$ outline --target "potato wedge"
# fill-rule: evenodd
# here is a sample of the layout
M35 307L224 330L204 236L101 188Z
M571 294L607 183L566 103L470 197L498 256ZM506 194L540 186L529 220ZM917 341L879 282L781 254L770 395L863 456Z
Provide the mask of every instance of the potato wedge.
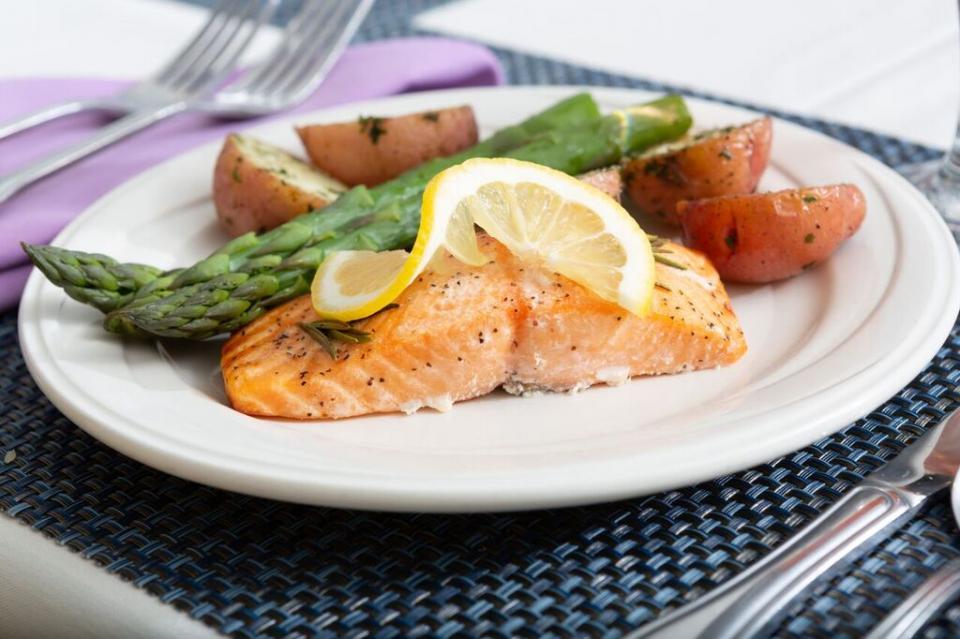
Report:
M297 131L312 162L323 171L350 186L360 185L373 186L386 181L432 158L450 155L476 144L478 139L477 125L472 108L467 105L389 118L364 117L352 122L297 127Z
M589 184L602 191L618 202L621 200L622 184L621 172L619 166L613 166L593 170L579 175L578 179Z
M733 282L760 283L776 281L796 275L828 258L844 240L850 237L860 226L866 213L865 198L855 185L841 184L767 193L722 197L680 202L677 211L687 245L703 252L713 263L724 280Z
M640 211L674 225L680 224L675 215L676 205L678 201L750 193L754 191L768 163L772 136L772 122L769 116L741 126L709 131L699 134L688 141L669 145L627 161L624 166L623 179L630 198Z
M213 198L220 226L231 237L251 231L261 232L275 227L303 213L326 206L347 189L343 184L311 167L283 150L250 137L232 133L226 139L214 169Z

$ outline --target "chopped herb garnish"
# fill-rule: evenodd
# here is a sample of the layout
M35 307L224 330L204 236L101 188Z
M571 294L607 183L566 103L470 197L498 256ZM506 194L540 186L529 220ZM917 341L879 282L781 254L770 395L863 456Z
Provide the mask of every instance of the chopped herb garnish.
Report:
M809 195L804 195L802 198L803 202L807 203L811 203L816 202L818 198L815 196L811 195L807 194Z
M428 111L430 112L425 112L422 116L424 120L432 122L437 122L439 119L439 113L434 111Z
M735 250L737 242L737 234L736 229L731 229L725 237L724 241L728 247L731 251Z
M808 233L804 238L804 242L808 244L813 243L815 239L815 237L813 233Z
M654 252L653 256L655 261L666 266L667 266L681 270L686 270L686 266L679 263L664 256L662 252Z
M736 127L732 126L728 126L723 128L705 130L698 133L693 136L694 141L698 141L714 137L718 137L732 132Z
M242 179L238 171L238 166L235 166L232 171L231 176L234 181L238 183L242 183Z
M644 173L648 175L659 175L663 171L665 167L665 163L660 160L650 160L643 168Z
M357 328L354 324L337 320L318 320L313 322L304 322L299 324L300 328L309 336L322 346L332 359L336 359L338 354L338 343L356 344L369 342L373 339L371 333ZM389 304L364 320L386 310L398 307L398 304Z
M309 336L317 342L329 354L332 359L337 359L338 349L333 340L328 334L329 324L325 322L305 322L299 324L300 328Z
M381 136L387 132L383 127L384 118L376 117L369 117L361 116L358 120L361 132L367 134L373 144L376 145Z
M733 157L731 153L725 148L719 152L719 156L725 159L726 160L732 160Z
M682 270L686 270L685 266L666 257L664 255L672 252L664 247L665 239L652 234L647 234L655 261L667 266Z
M646 175L652 175L669 184L680 186L685 185L687 181L683 174L677 169L674 163L668 159L651 159L645 165L643 170Z

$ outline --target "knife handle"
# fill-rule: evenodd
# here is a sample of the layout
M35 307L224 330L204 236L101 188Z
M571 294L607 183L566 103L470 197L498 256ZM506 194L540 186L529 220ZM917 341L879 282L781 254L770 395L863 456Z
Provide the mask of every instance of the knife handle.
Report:
M955 602L957 594L960 593L960 559L952 559L931 575L896 608L891 611L866 637L866 639L887 639L891 637L905 638L917 636L927 623L947 606Z
M928 496L891 487L872 484L868 481L853 489L796 535L759 562L717 589L631 635L629 639L698 636L714 639L744 639L770 630L770 626L778 620L789 603L812 582L823 576L852 554L865 552L879 533L912 515Z

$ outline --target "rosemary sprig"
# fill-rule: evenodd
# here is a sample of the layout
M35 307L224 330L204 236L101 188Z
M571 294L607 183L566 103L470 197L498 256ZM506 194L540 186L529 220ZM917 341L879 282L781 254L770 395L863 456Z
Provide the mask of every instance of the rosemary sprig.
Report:
M687 267L682 264L664 256L662 253L656 253L655 251L654 256L655 261L669 267L675 268L681 270L686 270Z
M319 320L312 322L304 322L299 325L302 330L319 344L329 354L332 359L336 359L338 352L337 342L352 343L370 342L371 338L370 333L356 328L348 323L331 320Z
M304 332L322 346L332 359L336 359L338 354L338 343L346 343L351 344L366 343L372 341L372 334L356 327L354 323L343 322L338 320L324 319L311 322L303 322L298 325ZM368 319L383 311L398 307L396 303L391 303L367 318L362 319Z
M681 270L686 270L687 267L665 256L665 254L673 253L668 249L664 248L665 240L659 236L647 234L648 239L650 243L655 261L664 265Z

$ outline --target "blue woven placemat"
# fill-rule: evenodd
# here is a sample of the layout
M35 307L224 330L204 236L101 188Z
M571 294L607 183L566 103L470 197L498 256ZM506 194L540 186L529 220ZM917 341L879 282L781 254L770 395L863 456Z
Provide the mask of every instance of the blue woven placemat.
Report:
M29 377L17 344L14 313L0 316L0 458L15 450L15 460L0 463L0 510L221 632L241 637L398 637L402 636L617 637L722 583L777 545L864 476L897 453L932 422L960 403L960 331L958 327L925 371L889 402L834 436L757 468L680 490L601 506L507 515L442 516L384 514L304 507L227 493L167 476L115 453L78 429L49 403ZM945 499L938 499L870 554L799 599L775 635L786 637L857 637L873 626L930 572L960 553L960 536ZM513 83L625 86L659 90L683 89L580 68L511 51L497 50ZM832 135L892 165L937 156L933 150L869 132L787 114L777 114ZM357 37L362 40L410 34L409 17L439 0L380 0ZM952 606L923 632L926 637L960 636L960 605Z

